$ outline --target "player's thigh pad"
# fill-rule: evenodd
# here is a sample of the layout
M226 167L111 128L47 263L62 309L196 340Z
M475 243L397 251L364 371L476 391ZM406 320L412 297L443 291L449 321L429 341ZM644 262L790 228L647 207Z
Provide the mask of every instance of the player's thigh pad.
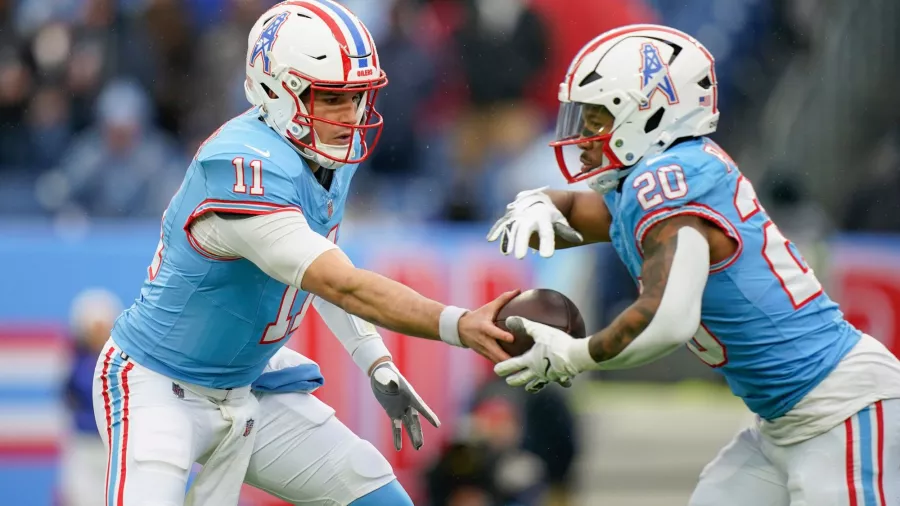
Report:
M872 404L830 431L807 441L798 444L782 447L769 446L767 452L779 467L786 470L792 506L900 506L900 398Z
M194 448L197 442L194 420L215 406L204 399L189 395L180 396L173 389L173 381L126 359L114 347L107 345L100 357L95 372L93 391L94 413L98 428L108 453L105 500L107 506L173 506L182 504L190 467L198 450Z
M689 502L689 506L789 506L789 501L785 475L777 470L761 451L761 436L755 428L749 428L740 432L701 473L698 483Z
M391 466L372 444L360 438L346 427L334 414L334 410L312 395L298 393L260 395L260 423L251 460L246 479L247 483L297 505L345 506L395 480Z

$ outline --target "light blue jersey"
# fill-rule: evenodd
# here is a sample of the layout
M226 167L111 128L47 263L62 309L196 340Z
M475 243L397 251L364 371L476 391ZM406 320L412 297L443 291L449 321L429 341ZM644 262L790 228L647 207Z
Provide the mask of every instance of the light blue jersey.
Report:
M260 118L256 108L227 123L201 146L180 187L163 214L161 238L139 298L117 321L112 332L114 341L140 365L175 379L212 388L230 388L250 385L261 374L269 358L287 341L287 337L296 329L312 300L309 294L271 278L246 259L219 258L203 250L186 231L193 220L209 212L253 215L301 210L313 231L336 241L350 182L358 166L350 165L337 169L328 191L316 179L303 158Z
M653 225L676 215L699 216L718 226L739 244L736 253L711 267L702 303L701 328L688 346L701 360L722 372L734 394L742 398L748 407L764 419L772 420L786 413L829 374L860 338L861 333L847 322L836 304L828 297L794 245L783 236L759 203L751 185L731 159L711 140L703 138L681 142L660 155L641 161L623 181L619 191L607 193L605 200L613 219L610 232L612 244L638 283L642 265L641 241Z

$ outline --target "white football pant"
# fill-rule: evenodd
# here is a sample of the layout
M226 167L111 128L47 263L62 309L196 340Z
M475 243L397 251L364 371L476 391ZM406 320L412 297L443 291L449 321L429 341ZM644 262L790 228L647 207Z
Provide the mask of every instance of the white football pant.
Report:
M122 354L110 339L98 360L94 385L94 410L97 423L108 453L108 464L104 497L106 506L236 506L242 481L294 504L330 506L345 505L395 480L391 466L373 445L357 436L334 416L334 410L310 394L298 393L253 395L249 388L218 390L201 387L174 380L144 368ZM187 497L184 491L193 462L207 464L197 476ZM217 449L221 458L211 457Z
M743 430L703 471L689 504L697 506L900 506L900 398L875 402L829 431L806 441L788 446L776 446L764 438L755 427Z

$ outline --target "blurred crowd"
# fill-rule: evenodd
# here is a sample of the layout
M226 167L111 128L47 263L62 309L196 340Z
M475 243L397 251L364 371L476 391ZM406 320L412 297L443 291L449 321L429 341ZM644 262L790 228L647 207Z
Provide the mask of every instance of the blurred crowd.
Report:
M718 141L730 149L745 146L750 137L745 127L761 114L759 105L774 86L765 74L777 74L794 54L808 50L798 12L809 0L774 3L763 0L723 1L710 11L707 1L619 0L342 0L367 24L375 39L390 82L377 102L387 121L380 144L358 177L357 193L350 201L351 213L386 219L471 221L489 219L519 190L542 185L562 186L547 142L555 122L557 85L572 56L587 40L608 29L634 22L663 22L695 34L716 55L723 115ZM247 30L274 0L0 0L0 174L0 215L57 218L157 218L176 189L197 146L223 122L247 109L242 86Z
M247 109L242 86L247 32L260 13L276 2L269 0L1 0L0 6L0 163L4 178L0 212L7 215L115 218L124 217L157 218L177 186L198 144L224 121ZM346 0L345 4L365 21L376 41L391 83L377 103L387 119L381 144L364 171L365 187L372 190L351 200L356 209L428 219L482 219L498 198L490 191L488 165L502 164L522 152L553 125L556 82L577 49L598 32L621 24L653 19L649 10L610 1L567 0L567 5L590 15L574 18L554 0Z

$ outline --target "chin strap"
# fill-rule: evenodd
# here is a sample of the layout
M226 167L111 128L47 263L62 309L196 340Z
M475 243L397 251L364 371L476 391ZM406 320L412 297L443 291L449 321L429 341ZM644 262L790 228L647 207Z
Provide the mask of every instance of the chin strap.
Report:
M313 151L308 148L300 148L301 155L319 165L320 167L331 170L335 170L347 164L346 163L336 161ZM317 138L316 147L319 149L333 156L337 156L336 152L338 151L342 154L346 153L346 146L338 146L319 143Z

